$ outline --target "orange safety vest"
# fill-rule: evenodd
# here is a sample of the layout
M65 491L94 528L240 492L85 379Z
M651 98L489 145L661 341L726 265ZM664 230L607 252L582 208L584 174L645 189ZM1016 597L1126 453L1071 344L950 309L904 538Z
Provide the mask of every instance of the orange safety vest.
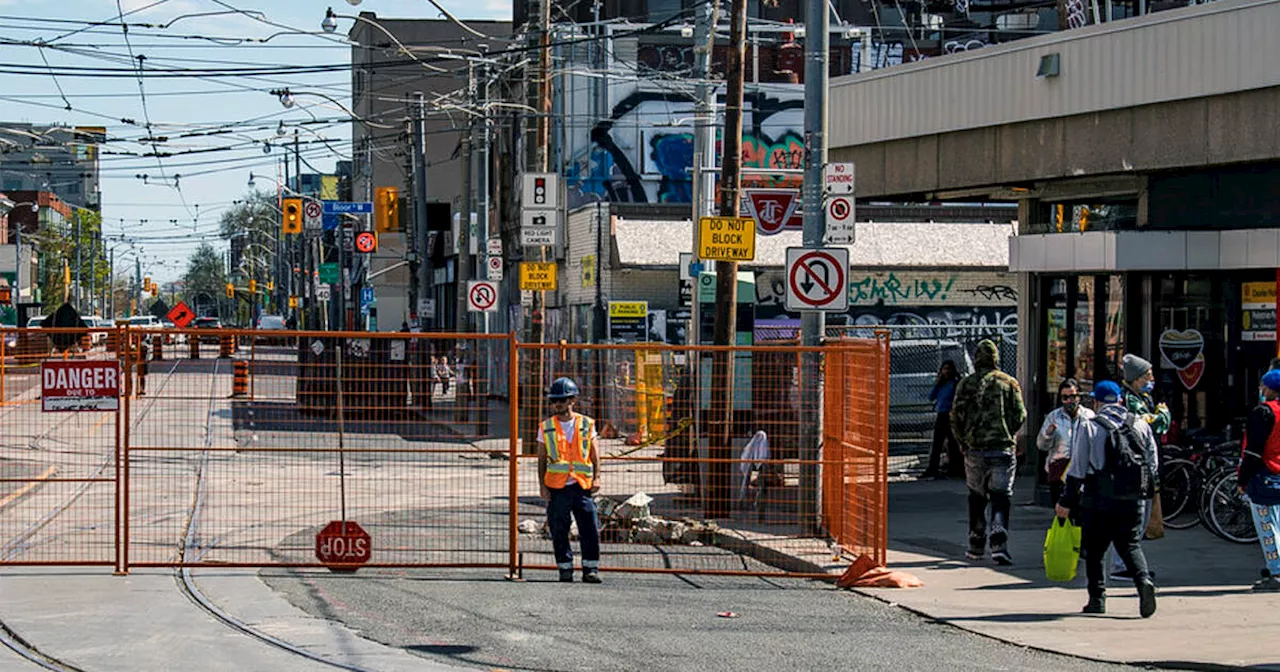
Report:
M593 434L594 422L591 418L574 412L573 417L575 429L572 442L561 433L558 420L553 416L545 421L543 427L544 442L547 453L547 465L544 480L547 487L559 489L565 487L571 476L585 490L590 490L594 476L594 469L592 459L595 449L593 442L588 438ZM585 440L587 449L582 449Z

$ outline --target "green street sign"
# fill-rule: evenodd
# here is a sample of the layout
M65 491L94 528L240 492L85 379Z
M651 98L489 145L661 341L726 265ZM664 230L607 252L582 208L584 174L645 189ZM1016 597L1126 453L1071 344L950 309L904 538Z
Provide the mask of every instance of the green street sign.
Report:
M332 284L337 284L341 282L341 276L338 263L334 262L321 263L319 269L319 279L321 283Z

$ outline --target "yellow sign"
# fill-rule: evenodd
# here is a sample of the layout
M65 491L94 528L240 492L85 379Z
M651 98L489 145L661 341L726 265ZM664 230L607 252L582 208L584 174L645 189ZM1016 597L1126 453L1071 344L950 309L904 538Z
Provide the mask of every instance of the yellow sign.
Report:
M1245 282L1241 284L1242 290L1242 304L1269 304L1273 307L1276 303L1277 295L1277 285L1273 282Z
M704 217L699 220L698 253L699 258L728 261L752 261L755 256L755 240L756 232L755 221L748 217Z
M609 318L646 318L648 314L648 301L611 301L609 304Z
M587 255L582 258L581 275L581 287L586 288L595 286L596 280L596 255Z
M519 285L521 290L540 291L553 291L557 289L557 267L555 263L531 262L521 262L519 266Z

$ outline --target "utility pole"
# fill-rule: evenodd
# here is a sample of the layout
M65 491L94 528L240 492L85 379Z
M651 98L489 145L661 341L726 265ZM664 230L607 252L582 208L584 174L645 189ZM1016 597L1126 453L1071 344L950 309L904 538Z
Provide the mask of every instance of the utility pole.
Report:
M473 177L476 167L474 157L475 145L473 141L475 130L473 115L468 114L466 128L461 137L461 154L464 166L462 201L462 211L459 217L459 230L465 242L459 250L456 288L457 300L457 331L462 332L473 331L470 311L463 308L467 305L467 283L473 278L472 259L470 253L471 237L474 232L470 230L470 219L475 207L473 195ZM474 107L476 100L476 68L474 62L467 60L467 83L466 92L469 110Z
M803 186L803 247L810 249L822 248L825 231L823 192L824 171L827 155L825 136L828 116L827 101L830 15L827 0L807 0L805 44L804 123L806 153ZM820 373L820 353L806 350L801 357L800 393L801 467L799 510L801 527L810 533L818 531L817 489L818 485L819 431L821 416L819 387ZM820 311L804 311L801 315L802 347L817 347L821 345L825 330L825 314Z
M551 0L535 0L538 7L538 38L539 42L537 118L535 163L537 172L548 172L550 167L550 135L552 104L550 72L550 10ZM543 413L543 382L541 378L544 367L544 353L540 348L530 352L528 357L527 384L528 393L520 396L521 435L524 439L522 451L532 455L535 438ZM533 291L529 335L529 343L544 343L544 291ZM538 258L539 262L545 262L547 258L545 247L539 246Z
M740 173L744 76L743 63L745 54L746 0L731 0L730 38L726 61L726 94L720 201L720 217L737 217L740 213ZM719 351L713 355L711 426L716 428L718 435L710 437L709 455L711 459L709 492L706 507L710 518L725 518L729 515L733 425L733 352ZM716 264L716 309L713 342L718 346L733 345L737 319L737 261L722 262Z
M411 302L416 310L416 298L429 296L431 274L428 244L427 197L425 146L426 142L425 125L426 104L423 92L415 92L415 119L413 129L414 138L412 155L413 165L413 200L416 206L413 208L414 222L413 236L416 242L416 248L421 251L415 279L416 292L411 292ZM460 252L460 258L467 251L463 248Z
M700 218L712 214L713 180L709 180L715 165L715 100L717 87L711 84L711 66L714 47L714 28L718 19L719 1L713 0L697 7L695 11L694 42L695 113L694 120L692 188L693 201L692 218L692 262L698 263L697 248L698 225ZM691 324L688 341L691 345L699 345L701 336L701 317L698 296L698 277L692 277L693 287L691 298ZM698 375L698 366L693 375ZM712 271L713 267L704 270Z
M135 254L135 288L134 295L136 304L131 315L137 315L142 309L143 295L141 267L140 266L140 257Z
M74 276L75 282L75 307L77 311L83 311L81 300L81 272L80 270L82 261L81 254L81 228L82 218L78 209L74 214L75 221L74 226L75 258L76 267Z

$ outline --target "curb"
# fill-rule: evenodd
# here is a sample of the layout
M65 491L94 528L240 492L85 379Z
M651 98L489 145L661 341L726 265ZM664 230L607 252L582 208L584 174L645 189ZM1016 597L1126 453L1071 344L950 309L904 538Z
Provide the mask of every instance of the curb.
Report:
M806 577L833 582L839 578L839 573L833 573L823 566L770 547L760 542L752 540L721 528L715 532L712 538L712 544L719 548L752 558L769 565L791 573L806 575Z

